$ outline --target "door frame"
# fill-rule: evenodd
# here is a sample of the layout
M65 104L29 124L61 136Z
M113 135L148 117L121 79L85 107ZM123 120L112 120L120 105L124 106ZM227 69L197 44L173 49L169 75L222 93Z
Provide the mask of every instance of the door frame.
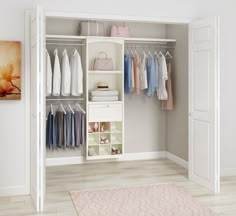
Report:
M87 20L99 19L102 20L110 20L131 21L152 23L181 24L187 24L191 23L194 19L186 18L178 18L156 17L145 17L135 16L113 15L105 14L107 15L83 13L58 12L47 10L45 10L45 17L58 18L72 18L76 19L77 18ZM25 39L24 43L25 53L25 68L30 71L29 67L30 63L30 45L27 41L26 38L30 38L30 17L31 11L26 9L25 13ZM28 143L25 147L25 154L26 152L25 161L29 161L31 156L30 153L30 135L29 131L30 127L30 111L29 113L30 105L30 101L29 94L27 94L25 105L26 103L25 109L25 113L28 113L25 118L25 124L26 128L25 137ZM217 112L218 126L218 132L217 136L218 140L217 145L218 150L217 159L218 167L220 167L220 109L220 82L219 78L220 72L220 57L218 52L218 75L217 73L218 81L218 86L217 90L218 98L217 96L218 102ZM27 77L25 72L25 92L30 92L30 86L29 77ZM27 167L25 176L29 179L30 177L30 167L27 162ZM31 192L30 191L31 186L29 180L26 180L27 184L27 191ZM218 37L218 51L220 47L219 44L220 40ZM219 27L218 29L218 36L219 34ZM219 176L220 174L220 168L219 169Z

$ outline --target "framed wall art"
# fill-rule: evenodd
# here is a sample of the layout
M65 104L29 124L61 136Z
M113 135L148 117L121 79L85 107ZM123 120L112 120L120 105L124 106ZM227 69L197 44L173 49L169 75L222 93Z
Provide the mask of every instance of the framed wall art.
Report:
M20 100L21 98L21 42L17 41L0 41L0 100Z

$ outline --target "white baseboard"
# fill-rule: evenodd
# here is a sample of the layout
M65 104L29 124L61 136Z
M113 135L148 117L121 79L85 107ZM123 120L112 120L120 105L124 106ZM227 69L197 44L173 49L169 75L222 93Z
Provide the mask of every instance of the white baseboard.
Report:
M118 161L122 161L143 160L160 159L166 158L166 151L160 151L156 152L148 152L132 153L125 153L122 157L118 159Z
M150 152L132 153L126 153L122 156L119 158L111 160L113 161L129 161L142 160L146 160L157 159L166 158L166 153L165 151L161 151L159 152ZM98 160L86 161L83 156L78 156L80 157L72 157L54 158L47 158L46 161L46 165L47 167L52 166L71 165L77 164L94 163L107 161L109 160Z
M236 176L236 168L222 168L221 171L220 176Z
M0 197L16 196L25 195L26 195L30 194L28 190L25 189L27 188L23 185L18 185L20 186L10 186L2 188L0 188Z
M79 164L83 164L87 161L85 161L83 156L79 156L77 157L65 157L51 158L47 158L46 161L46 165L47 167L51 166L55 166L70 165Z
M47 158L46 161L46 166L55 166L68 165L94 163L102 162L107 161L130 161L143 160L162 159L168 158L168 159L173 161L179 165L187 169L188 169L188 162L168 152L164 151L159 151L157 152L150 152L130 153L126 153L119 158L111 160L98 160L86 161L84 157L82 156L76 157L72 157L52 158Z
M166 152L166 158L170 160L175 162L177 164L185 168L186 169L188 169L188 162L184 160L169 152Z

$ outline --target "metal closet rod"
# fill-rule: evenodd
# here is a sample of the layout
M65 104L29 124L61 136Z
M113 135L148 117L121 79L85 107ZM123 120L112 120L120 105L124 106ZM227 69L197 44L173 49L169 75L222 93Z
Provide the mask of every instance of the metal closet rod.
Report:
M82 98L46 98L47 101L83 101L86 99Z
M46 41L81 41L86 39L78 38L46 38Z
M49 45L53 45L66 46L84 46L85 44L71 43L52 43L50 42L45 44Z
M129 48L133 49L138 48L153 48L154 49L159 48L162 49L160 48L174 49L174 47L170 46L163 46L157 45L153 46L149 45L142 46L144 45L125 45L125 48Z

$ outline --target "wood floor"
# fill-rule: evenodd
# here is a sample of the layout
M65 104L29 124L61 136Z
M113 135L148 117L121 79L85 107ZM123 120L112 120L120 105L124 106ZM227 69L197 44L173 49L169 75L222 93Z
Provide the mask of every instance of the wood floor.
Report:
M113 162L67 166L53 167L47 168L47 179L46 210L42 213L37 213L34 209L30 196L4 198L0 198L0 216L34 216L38 215L49 216L76 216L76 212L70 197L69 191L73 191L91 189L129 186L164 183L171 182L181 187L192 195L203 204L211 208L218 215L236 216L236 177L228 177L222 179L221 190L221 194L212 194L207 190L187 180L187 171L183 168L168 160L148 160L146 161L124 162Z

